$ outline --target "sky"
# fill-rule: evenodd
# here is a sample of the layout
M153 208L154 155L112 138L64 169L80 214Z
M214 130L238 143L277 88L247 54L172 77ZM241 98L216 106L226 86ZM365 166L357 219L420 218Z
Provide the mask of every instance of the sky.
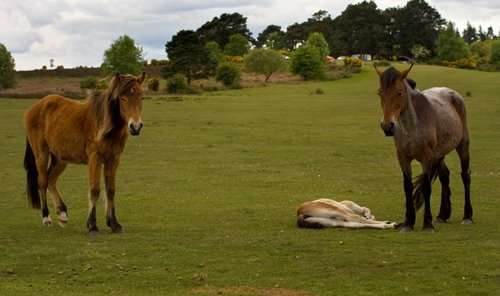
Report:
M15 60L16 70L28 70L39 69L45 66L50 67L50 60L53 59L53 65L68 68L83 66L91 67L98 66L102 63L104 51L121 36L126 35L135 40L137 46L142 47L147 60L156 59L166 59L165 45L179 30L196 30L205 23L224 13L239 13L247 18L247 26L255 38L270 24L281 26L284 32L289 25L304 22L319 10L325 10L334 18L341 14L349 4L363 2L359 0L255 0L250 1L236 0L214 0L210 1L192 0L40 0L0 0L0 41L7 49ZM447 20L453 22L460 32L465 28L468 22L477 29L481 26L485 32L490 25L497 36L500 30L500 0L426 0L428 4L433 7ZM374 0L380 10L390 7L403 7L407 1L383 0Z

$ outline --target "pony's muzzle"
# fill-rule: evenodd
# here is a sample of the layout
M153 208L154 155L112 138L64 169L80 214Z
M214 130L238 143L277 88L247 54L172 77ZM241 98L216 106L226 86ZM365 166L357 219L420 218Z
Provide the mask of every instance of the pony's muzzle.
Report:
M138 123L131 122L129 125L129 130L131 135L139 135L140 133L140 131L143 125L142 122L138 122Z
M394 136L394 122L390 122L386 124L383 121L381 124L381 127L384 132L385 136Z

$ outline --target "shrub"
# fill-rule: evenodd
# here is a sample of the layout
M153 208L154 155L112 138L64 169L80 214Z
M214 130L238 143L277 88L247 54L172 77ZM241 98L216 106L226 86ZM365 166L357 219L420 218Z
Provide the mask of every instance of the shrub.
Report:
M159 84L160 84L159 80L155 77L151 77L147 79L147 85L149 90L155 91L155 92L159 90Z
M362 61L358 58L345 57L343 61L345 66L352 67L362 67Z
M443 61L443 64L446 66L454 68L471 69L476 69L477 67L477 63L475 58L471 57L467 58L462 58L451 62L447 61Z
M292 73L302 76L303 80L316 79L321 79L325 77L326 73L324 59L320 56L319 51L316 47L307 45L299 47L296 51L295 50L292 54L290 62L290 69Z
M500 40L496 40L491 43L491 49L489 58L491 63L494 64L500 65Z
M265 82L268 82L272 74L279 71L284 71L288 69L288 65L285 59L277 51L270 49L258 48L250 51L250 53L245 57L244 66L247 71L253 72L265 75Z
M171 93L174 93L186 90L188 86L187 79L185 75L179 73L174 75L167 81L167 91Z
M226 87L229 86L233 85L240 77L240 71L238 67L234 63L228 62L224 62L220 64L219 65L216 72L216 77L215 77L217 81L221 81Z
M91 76L83 78L80 82L80 88L83 89L96 89L97 87L98 79L95 77L94 77Z

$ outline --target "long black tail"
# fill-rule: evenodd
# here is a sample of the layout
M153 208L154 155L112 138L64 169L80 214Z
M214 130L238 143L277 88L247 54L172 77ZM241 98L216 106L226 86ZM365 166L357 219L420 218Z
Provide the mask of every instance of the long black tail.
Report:
M421 208L424 203L424 196L422 190L422 185L423 175L421 174L414 179L413 184L414 191L413 194L413 200L415 211L417 211ZM436 169L432 176L431 183L431 187L432 185L438 176L438 170Z
M29 204L32 208L37 209L41 209L41 204L39 192L38 187L38 171L36 165L35 157L32 149L28 140L26 140L26 148L24 162L24 167L27 172L27 196Z

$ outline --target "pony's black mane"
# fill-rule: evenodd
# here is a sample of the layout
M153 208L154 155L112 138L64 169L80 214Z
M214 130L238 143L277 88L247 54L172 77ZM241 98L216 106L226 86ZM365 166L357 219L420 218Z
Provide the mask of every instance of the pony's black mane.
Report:
M110 83L108 89L102 91L96 90L91 93L88 98L88 102L90 105L92 114L96 121L99 130L102 130L105 134L109 132L114 128L118 128L121 124L123 120L120 116L120 103L119 96L123 93L131 88L136 80L134 76L130 75L127 75L119 77L121 79L113 78Z
M388 89L396 80L400 75L401 73L393 67L391 67L386 70L380 75L380 79L381 85L384 90Z
M382 87L384 90L389 88L396 80L401 74L401 72L400 72L393 67L390 67L380 75L380 79ZM412 89L416 89L416 83L414 80L410 79L406 79L406 80Z

